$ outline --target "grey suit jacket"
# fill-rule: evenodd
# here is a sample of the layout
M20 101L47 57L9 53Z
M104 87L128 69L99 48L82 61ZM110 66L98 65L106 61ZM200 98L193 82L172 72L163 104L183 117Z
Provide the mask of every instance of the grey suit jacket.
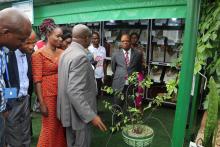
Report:
M73 41L70 46L65 50L60 59L58 69L58 89L57 112L57 116L61 121L63 127L72 127L73 130L80 130L84 128L96 115L97 111L96 100L96 86L94 74L94 71L91 66L86 57L86 53L83 47L79 44Z
M130 76L133 72L140 72L142 69L142 57L141 53L133 49L131 49L130 63L128 67L126 66L124 54L122 49L120 49L120 50L114 53L113 52L111 64L113 73L114 74L112 86L113 89L118 89L116 90L122 91L124 87L125 83L125 79L126 75Z

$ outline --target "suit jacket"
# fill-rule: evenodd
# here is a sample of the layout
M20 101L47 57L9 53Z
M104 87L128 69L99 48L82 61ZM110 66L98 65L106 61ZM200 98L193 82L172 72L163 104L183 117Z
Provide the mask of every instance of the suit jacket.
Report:
M8 59L7 68L8 66L9 79L11 86L12 87L16 87L18 91L16 92L19 92L20 86L19 72L18 69L17 61L15 52L12 52L12 51L8 53ZM31 59L31 55L26 54L27 61L28 65L28 71L27 75L29 80L29 83L28 94L31 95L33 91L33 85L32 74ZM9 87L8 83L6 79L6 73L5 71L4 77L5 79L6 87Z
M123 90L125 83L125 79L126 75L130 76L133 72L140 72L142 69L142 57L141 53L133 49L131 49L130 62L129 66L127 68L126 64L124 54L122 49L120 49L120 50L114 53L113 53L111 62L112 70L114 75L113 79L112 88L121 91Z
M58 67L58 88L57 111L57 116L61 121L63 127L69 127L71 126L73 130L80 130L84 128L96 115L97 111L96 100L96 85L95 81L94 72L91 65L87 59L85 50L79 43L73 42L64 52L61 56Z

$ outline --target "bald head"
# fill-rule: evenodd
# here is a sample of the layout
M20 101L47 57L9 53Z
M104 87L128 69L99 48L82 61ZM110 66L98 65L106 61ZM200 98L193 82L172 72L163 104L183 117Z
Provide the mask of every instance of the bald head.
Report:
M0 26L14 31L16 32L17 31L22 31L22 29L24 26L28 26L29 28L30 33L31 31L31 23L26 15L17 9L13 8L8 8L6 9L5 9L1 11L0 12L0 22L1 22Z
M83 36L87 35L91 35L91 31L90 30L87 26L82 24L77 24L79 25L75 25L72 30L72 34L73 38L85 37Z
M87 48L89 46L91 39L91 31L87 26L82 24L77 24L79 25L75 25L72 30L72 35L73 41L74 41L80 44L84 47Z
M21 44L23 42L28 38L31 32L31 24L27 16L22 12L17 9L13 8L7 8L5 9L0 11L0 46L4 46L3 45L9 48L9 49L13 49L19 47Z

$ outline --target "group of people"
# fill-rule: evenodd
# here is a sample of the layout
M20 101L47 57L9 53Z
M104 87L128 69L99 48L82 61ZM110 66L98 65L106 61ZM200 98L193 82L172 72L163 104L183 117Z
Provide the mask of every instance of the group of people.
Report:
M102 131L106 131L107 127L97 113L97 95L101 96L101 89L106 71L106 63L105 65L106 52L105 48L99 45L100 41L99 33L95 32L91 33L91 30L87 26L80 24L73 26L71 34L68 29L60 27L51 19L45 19L40 27L41 34L44 35L44 39L36 43L36 35L32 29L31 24L27 17L21 12L13 8L8 8L0 11L0 93L0 147L30 147L31 141L30 96L34 90L40 105L40 111L42 115L42 126L37 147L89 147L91 141L90 130L91 124ZM142 73L142 67L143 55L142 51L131 46L132 35L124 34L121 37L121 49L113 54L111 63L114 74L112 87L122 92L128 85L128 76L134 71ZM121 105L124 102L114 98L114 103ZM136 107L141 105L141 98L135 102ZM8 97L7 91L15 97Z
M16 90L11 87L18 83L16 81L10 82L15 75L13 72L13 76L9 77L9 72L7 64L9 64L9 58L20 54L25 50L16 50L19 48L27 48L24 46L29 46L28 43L25 43L27 39L31 33L31 24L28 18L22 13L15 9L10 8L0 11L0 52L0 109L0 146L3 147L5 146L5 142L9 142L14 144L10 146L17 146L17 144L23 141L27 144L30 143L29 134L27 136L21 132L29 131L26 120L31 118L28 115L31 113L26 112L21 115L17 112L13 106L16 105L20 105L25 112L28 106L29 106L27 98L22 94L26 92L23 88L27 88L29 83L30 82L26 83L27 74L23 77L19 75L19 79L24 77L24 82L17 86L21 88ZM17 93L15 94L20 97L15 101L11 102L7 101L6 96L10 97L13 93ZM11 57L6 57L6 53L13 50L14 54L8 55ZM20 56L18 60L22 62L22 57ZM19 71L16 71L21 73L25 71L23 70ZM17 66L21 66L21 64L17 64ZM6 84L10 85L6 88ZM4 94L8 91L8 95ZM16 142L18 138L21 139ZM12 112L14 112L12 116ZM15 118L19 117L19 119Z
M53 147L78 146L85 147L90 145L90 123L104 131L108 130L97 113L96 102L96 83L93 69L87 57L87 53L85 49L90 45L91 33L88 27L81 25L77 25L73 28L71 37L63 33L64 31L50 19L45 20L41 26L41 32L44 33L45 39L41 41L41 45L35 46L36 36L31 27L31 23L25 15L16 9L10 8L0 11L0 56L0 66L1 70L0 79L0 91L1 95L0 100L0 126L0 147L29 147L31 143L30 97L34 85L36 95L40 104L40 110L42 114L42 127L37 146L42 147L50 146ZM7 92L8 90L14 96L8 97ZM36 50L33 54L34 47Z

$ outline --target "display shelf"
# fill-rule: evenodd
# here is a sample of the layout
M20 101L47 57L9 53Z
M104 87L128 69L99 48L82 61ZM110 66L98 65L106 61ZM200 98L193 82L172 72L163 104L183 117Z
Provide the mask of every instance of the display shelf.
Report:
M112 21L106 22L104 23L105 27L105 29L116 29L114 28L121 29L146 29L148 26L148 20L127 20L123 21Z
M136 33L139 35L139 42L143 47L146 51L146 47L148 44L148 30L149 20L128 20L124 21L112 21L104 22L103 33L107 41L110 45L110 56L111 56L113 52L117 51L120 47L120 38L122 34L130 34L135 32Z
M161 83L162 82L162 78L163 72L164 71L163 67L158 67L156 68L152 67L149 74L151 79L156 83Z
M115 21L102 22L97 26L101 27L102 37L106 39L110 47L109 53L109 57L105 58L110 63L111 59L112 53L120 49L120 38L123 33L130 34L134 32L139 35L139 44L141 44L146 51L146 58L147 67L144 72L149 75L152 79L153 83L152 88L146 90L145 96L151 99L156 96L160 93L166 93L166 82L171 79L176 79L180 69L176 67L173 67L172 62L176 60L179 56L180 52L183 42L183 33L185 22L184 24L184 19L159 19L155 20L137 20ZM108 75L111 76L113 74L111 70L110 64L108 66ZM90 24L88 23L89 27L95 29L99 28L92 23ZM167 104L175 105L175 101L166 101ZM159 70L151 69L158 65Z
M184 30L184 26L153 26L152 29L155 30Z
M176 103L175 102L165 101L164 100L163 104L174 106L176 106ZM145 99L150 101L154 101L152 100L154 99L146 97Z
M185 24L183 19L178 19L172 18L174 19L157 19L153 20L153 22L152 29L155 30L184 30L184 26Z
M174 68L177 70L180 70L180 67L173 66L172 62L161 62L149 61L149 63L150 65L161 66L169 67Z
M183 19L158 19L156 20L152 20L150 39L149 43L148 66L149 71L148 74L150 75L154 82L151 88L148 91L147 98L153 100L153 98L162 93L166 93L166 84L168 81L173 79L176 80L180 70L179 67L173 67L173 63L179 56L180 52L183 42L183 36L184 24L185 24ZM172 100L166 101L163 103L171 105L175 105L176 98ZM152 74L152 69L156 66L157 70L160 70L153 73ZM158 81L159 74L160 76L159 80Z
M162 66L166 66L171 67L173 65L169 62L170 63L166 62L168 63L164 62L159 62L153 61L149 61L150 64L155 65Z

